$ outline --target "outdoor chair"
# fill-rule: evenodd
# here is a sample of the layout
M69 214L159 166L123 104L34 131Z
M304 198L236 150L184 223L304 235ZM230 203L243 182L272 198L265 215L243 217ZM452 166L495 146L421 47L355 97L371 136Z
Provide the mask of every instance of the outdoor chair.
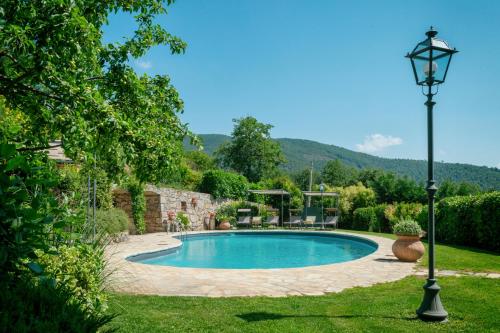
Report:
M290 215L290 221L286 222L284 222L284 225L290 227L295 227L297 228L301 227L301 218L300 216L296 216L292 215L291 217Z
M254 216L254 218L253 216L251 220L252 222L252 227L261 227L262 225L262 217L258 216Z
M338 216L327 216L323 225L326 227L329 226L333 226L331 227L337 228L338 224Z
M251 216L240 216L239 218L238 216L237 226L240 227L250 227L251 223Z
M266 221L265 224L269 225L278 226L279 224L279 216L269 216Z
M314 227L314 226L316 222L316 216L314 215L310 216L306 216L306 218L303 222L303 225L306 227Z

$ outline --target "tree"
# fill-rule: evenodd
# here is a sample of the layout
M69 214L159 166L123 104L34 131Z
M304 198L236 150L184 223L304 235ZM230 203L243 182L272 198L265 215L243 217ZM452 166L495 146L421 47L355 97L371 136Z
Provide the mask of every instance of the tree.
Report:
M244 175L250 182L259 182L263 177L272 175L277 172L277 167L285 161L281 148L277 142L273 141L270 137L270 130L274 126L258 122L255 118L248 116L248 117L232 120L235 124L232 134L232 140L220 146L215 154L218 161L223 167L232 169Z
M343 186L352 185L356 183L358 172L356 168L348 166L343 163L340 160L336 159L327 162L322 171L321 175L324 182L331 186Z
M188 166L192 169L196 171L200 171L202 172L217 168L216 167L216 164L214 159L203 151L193 150L195 151L186 151L184 154L185 160Z
M302 170L297 172L296 172L291 175L292 180L293 180L301 190L305 191L309 190L310 174L310 168L306 168ZM321 174L313 169L312 181L312 185L317 185L321 183Z
M138 76L130 66L130 59L142 57L153 46L168 45L172 54L183 53L187 45L154 22L157 15L166 14L166 8L173 0L162 2L150 0L129 0L26 1L4 0L0 8L0 97L4 95L5 103L0 103L0 108L9 108L19 113L19 119L23 124L23 136L16 142L19 150L44 150L53 139L61 139L66 154L75 161L92 161L94 157L103 162L102 165L111 177L121 173L125 165L131 166L140 181L153 181L167 177L175 168L182 155L182 139L187 136L196 141L177 115L183 108L183 103L167 75L160 75L153 77L146 75ZM137 26L133 36L118 43L104 45L102 27L107 21L108 13L119 11L134 14Z

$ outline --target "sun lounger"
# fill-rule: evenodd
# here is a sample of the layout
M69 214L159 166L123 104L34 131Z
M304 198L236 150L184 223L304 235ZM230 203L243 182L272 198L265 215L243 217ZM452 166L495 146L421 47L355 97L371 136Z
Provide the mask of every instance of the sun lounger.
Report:
M279 216L269 216L266 221L265 224L269 225L278 226L279 224Z
M299 228L301 225L301 223L302 221L300 216L296 216L292 215L291 217L290 215L290 221L284 222L284 225L290 227L290 228L293 227Z
M257 227L262 226L262 217L258 216L254 216L253 218L252 216L251 222L252 220L252 225L253 227Z
M326 227L329 226L333 226L331 227L337 228L338 224L338 220L339 216L327 216L323 225Z
M306 216L306 218L303 222L303 225L306 227L314 227L314 226L316 222L316 216L314 215L310 216Z

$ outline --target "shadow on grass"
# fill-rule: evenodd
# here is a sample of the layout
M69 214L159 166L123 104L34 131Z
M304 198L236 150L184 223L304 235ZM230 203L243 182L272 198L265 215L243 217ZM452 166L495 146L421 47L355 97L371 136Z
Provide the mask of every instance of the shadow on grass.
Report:
M273 320L278 320L290 318L342 318L346 319L355 318L374 318L393 319L397 319L401 320L410 321L418 320L417 316L407 317L386 316L372 315L331 315L333 316L325 315L289 315L276 313L262 312L251 312L237 315L235 316L248 322L253 322Z

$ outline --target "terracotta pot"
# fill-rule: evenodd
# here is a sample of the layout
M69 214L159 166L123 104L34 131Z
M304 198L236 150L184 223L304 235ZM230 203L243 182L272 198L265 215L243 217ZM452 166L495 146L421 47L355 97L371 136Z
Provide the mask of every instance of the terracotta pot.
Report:
M394 254L399 260L407 262L415 262L423 256L425 252L425 248L423 244L420 240L420 236L398 235L398 239L393 243L392 250Z
M229 230L231 228L231 224L227 221L222 221L219 225L219 229L222 230Z

